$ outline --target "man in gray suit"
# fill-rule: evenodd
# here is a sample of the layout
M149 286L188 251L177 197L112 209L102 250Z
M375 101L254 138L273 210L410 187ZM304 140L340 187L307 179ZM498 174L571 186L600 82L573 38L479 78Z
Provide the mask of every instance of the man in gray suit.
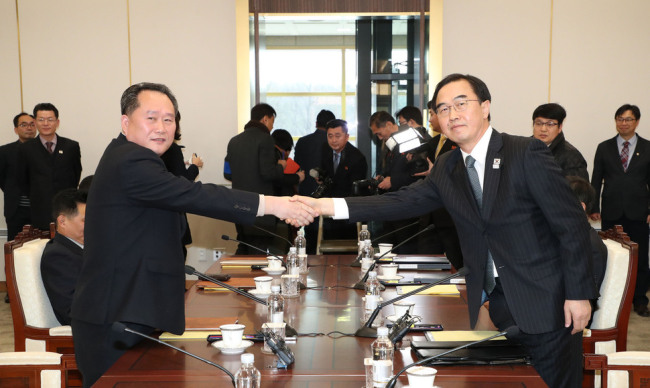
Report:
M650 281L650 272L648 266L648 225L650 218L650 142L637 135L636 131L641 115L639 108L635 105L625 104L615 112L615 121L618 135L599 144L595 153L592 185L596 192L596 204L591 219L601 221L603 231L617 225L621 225L632 241L638 243L638 261L636 285L633 301L635 313L643 317L650 317L647 294ZM601 187L602 189L602 207L600 205Z
M580 387L582 376L582 331L588 322L591 308L589 300L596 297L597 293L590 267L589 225L580 206L545 145L538 140L499 133L491 127L489 119L491 98L488 88L480 79L469 75L452 74L438 83L433 98L442 131L460 147L440 156L426 179L395 192L373 197L317 200L301 197L301 201L316 207L324 214L354 221L411 217L444 206L454 219L461 242L465 267L470 271L466 277L470 325L475 326L482 303L489 300L489 313L494 324L501 330L517 324L521 332L514 337L530 351L534 367L550 387Z
M233 222L252 223L257 216L270 215L291 219L295 227L312 221L315 213L306 207L297 207L286 198L261 195L188 180L174 175L168 171L160 157L170 146L174 138L178 105L171 91L162 84L140 83L126 89L121 98L121 134L108 145L97 167L88 196L84 242L84 261L72 301L71 320L77 365L83 376L84 387L89 387L131 346L139 341L139 337L125 332L114 332L110 327L118 320L133 329L149 333L156 328L176 334L182 334L185 326L184 307L185 273L181 238L186 228L183 212L191 213Z

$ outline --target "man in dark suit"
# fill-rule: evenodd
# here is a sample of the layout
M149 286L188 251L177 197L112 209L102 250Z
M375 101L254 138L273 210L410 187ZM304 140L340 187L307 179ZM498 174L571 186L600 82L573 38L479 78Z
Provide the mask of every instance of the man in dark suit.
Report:
M327 138L325 128L326 124L331 120L335 119L335 115L331 111L323 109L318 114L316 120L316 130L311 134L301 137L297 142L295 148L294 159L306 173L305 178L298 186L298 192L300 195L309 196L315 191L318 186L315 180L309 173L311 169L320 166L323 152L327 147ZM304 228L307 242L307 254L315 254L316 247L317 243L318 225L314 224L310 224Z
M339 119L335 119L328 122L326 126L328 151L322 154L321 167L331 179L331 185L323 194L328 197L344 197L353 195L352 182L365 179L367 171L367 163L364 155L355 147L349 143L349 135L346 121ZM323 234L325 239L356 239L356 225L343 220L324 219Z
M56 221L56 233L53 239L46 244L41 259L41 274L44 286L56 317L62 325L70 325L70 313L75 287L83 262L84 227L85 219L86 195L76 189L65 189L55 195L53 202L53 215Z
M83 376L84 387L89 387L131 346L139 341L139 337L125 332L116 332L111 329L113 322L121 321L133 329L149 332L156 328L178 334L184 331L184 301L185 277L181 238L186 227L181 212L187 212L233 222L252 223L256 216L271 214L283 219L291 219L295 227L313 221L314 212L287 199L228 189L212 184L204 184L177 177L167 170L160 157L170 146L174 138L176 114L178 107L175 97L165 85L140 82L127 88L121 99L121 134L108 145L97 167L88 196L84 246L84 262L74 296L71 313L73 334L77 364Z
M489 314L494 324L501 330L516 324L521 332L514 338L526 346L531 354L533 365L550 387L579 387L582 379L582 331L590 317L590 302L597 294L590 266L589 225L580 206L545 145L536 139L501 134L492 129L489 120L491 97L487 86L479 79L469 75L451 74L438 84L433 97L441 127L446 136L458 144L459 148L440 157L425 180L396 192L369 198L323 199L317 200L301 197L302 201L319 208L322 213L352 220L383 219L417 215L444 205L453 217L461 239L465 266L470 271L466 277L470 325L476 325L479 309L489 299Z
M635 311L641 316L650 317L647 294L650 283L650 271L648 267L648 222L650 222L650 142L635 133L640 119L640 110L636 105L625 104L616 111L615 120L618 136L599 144L596 151L592 176L592 185L596 192L597 201L591 219L600 220L603 231L617 225L621 225L632 241L638 243L638 261L636 285L633 301ZM602 190L602 206L599 205Z
M59 111L53 104L47 103L36 104L33 111L37 129L39 134L36 138L22 144L19 149L19 162L23 172L21 176L23 189L28 193L30 200L32 225L42 230L49 230L49 226L52 219L52 199L57 192L67 188L76 188L79 182L82 169L79 144L75 141L56 134L59 124Z
M276 112L269 104L261 103L251 108L251 120L244 126L244 131L234 137L229 141L225 160L230 166L231 174L224 177L231 180L233 189L243 190L268 195L274 195L274 184L283 183L286 160L279 160L276 155L276 150L274 141L270 134L273 128ZM286 253L279 249L284 244L273 247L274 236L259 229L262 229L276 233L276 218L269 216L255 220L255 227L241 223L236 223L237 239L257 247L281 254ZM258 254L259 252L243 244L239 244L236 254Z
M18 149L19 145L34 138L36 130L34 117L24 112L15 116L13 120L14 130L18 136L18 140L0 147L0 187L4 193L4 214L6 221L8 233L7 241L13 240L17 233L21 232L23 226L31 223L31 213L29 199L26 192L21 190L19 175L21 172L18 165Z

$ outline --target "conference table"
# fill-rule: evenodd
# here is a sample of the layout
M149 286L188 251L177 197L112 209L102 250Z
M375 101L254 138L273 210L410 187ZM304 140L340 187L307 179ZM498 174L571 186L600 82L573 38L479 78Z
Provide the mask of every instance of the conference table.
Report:
M296 342L287 342L295 356L295 362L286 369L276 369L276 355L262 353L262 342L256 342L245 351L255 355L255 364L262 374L262 387L309 388L342 387L360 388L365 385L365 370L363 359L371 356L370 346L374 339L352 336L361 325L363 291L349 288L363 276L360 268L349 265L356 257L348 255L309 255L309 274L300 276L307 289L300 291L300 297L285 300L285 321L300 333ZM96 387L154 387L158 388L195 387L223 387L232 386L230 378L219 369L155 342L144 340L124 354L97 382ZM185 294L186 318L231 318L246 326L245 334L254 334L266 321L267 307L235 293L226 291L210 291L199 289L195 283ZM439 366L435 384L440 387L546 387L533 367L526 365L467 366ZM424 323L441 323L446 330L470 330L466 298L465 285L458 285L460 295L414 295L405 300L415 302L413 314L421 316ZM234 374L240 367L240 355L226 355L210 345L205 339L180 339L169 343L223 366ZM421 333L409 333L396 347L394 362L395 373L417 359L410 347L410 340L425 340ZM206 272L211 273L228 273L233 278L248 278L265 275L263 271L246 268L222 268L218 261ZM429 276L433 271L399 271L405 279ZM397 296L396 287L387 287L381 297L386 300ZM398 387L407 385L406 375L399 378ZM393 306L386 306L384 316L393 314Z

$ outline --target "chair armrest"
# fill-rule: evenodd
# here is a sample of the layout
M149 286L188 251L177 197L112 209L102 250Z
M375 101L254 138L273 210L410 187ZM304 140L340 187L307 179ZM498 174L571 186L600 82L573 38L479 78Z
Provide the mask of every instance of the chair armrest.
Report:
M61 362L61 354L52 352L4 352L0 354L0 365L59 365Z
M62 326L54 327L49 329L49 334L52 336L72 336L72 332L71 327L70 325L64 325L66 326Z

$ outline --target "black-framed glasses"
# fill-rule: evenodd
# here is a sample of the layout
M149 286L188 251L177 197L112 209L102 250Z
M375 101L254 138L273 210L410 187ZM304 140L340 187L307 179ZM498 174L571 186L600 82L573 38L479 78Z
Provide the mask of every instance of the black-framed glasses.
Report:
M549 129L554 129L557 125L558 127L558 123L553 121L544 122L542 121L534 121L534 126L540 128L541 128L545 126Z
M452 106L457 112L461 112L467 110L470 101L475 101L479 102L481 100L475 99L458 99L453 102L453 105L443 105L439 106L436 110L436 114L440 117L444 117L448 116L451 110Z
M636 119L631 117L627 117L625 118L621 117L617 117L616 120L617 122L621 123L625 122L626 123L630 123L634 121L636 121Z
M33 127L35 127L35 122L28 123L22 122L24 123L20 123L18 126L22 128Z

